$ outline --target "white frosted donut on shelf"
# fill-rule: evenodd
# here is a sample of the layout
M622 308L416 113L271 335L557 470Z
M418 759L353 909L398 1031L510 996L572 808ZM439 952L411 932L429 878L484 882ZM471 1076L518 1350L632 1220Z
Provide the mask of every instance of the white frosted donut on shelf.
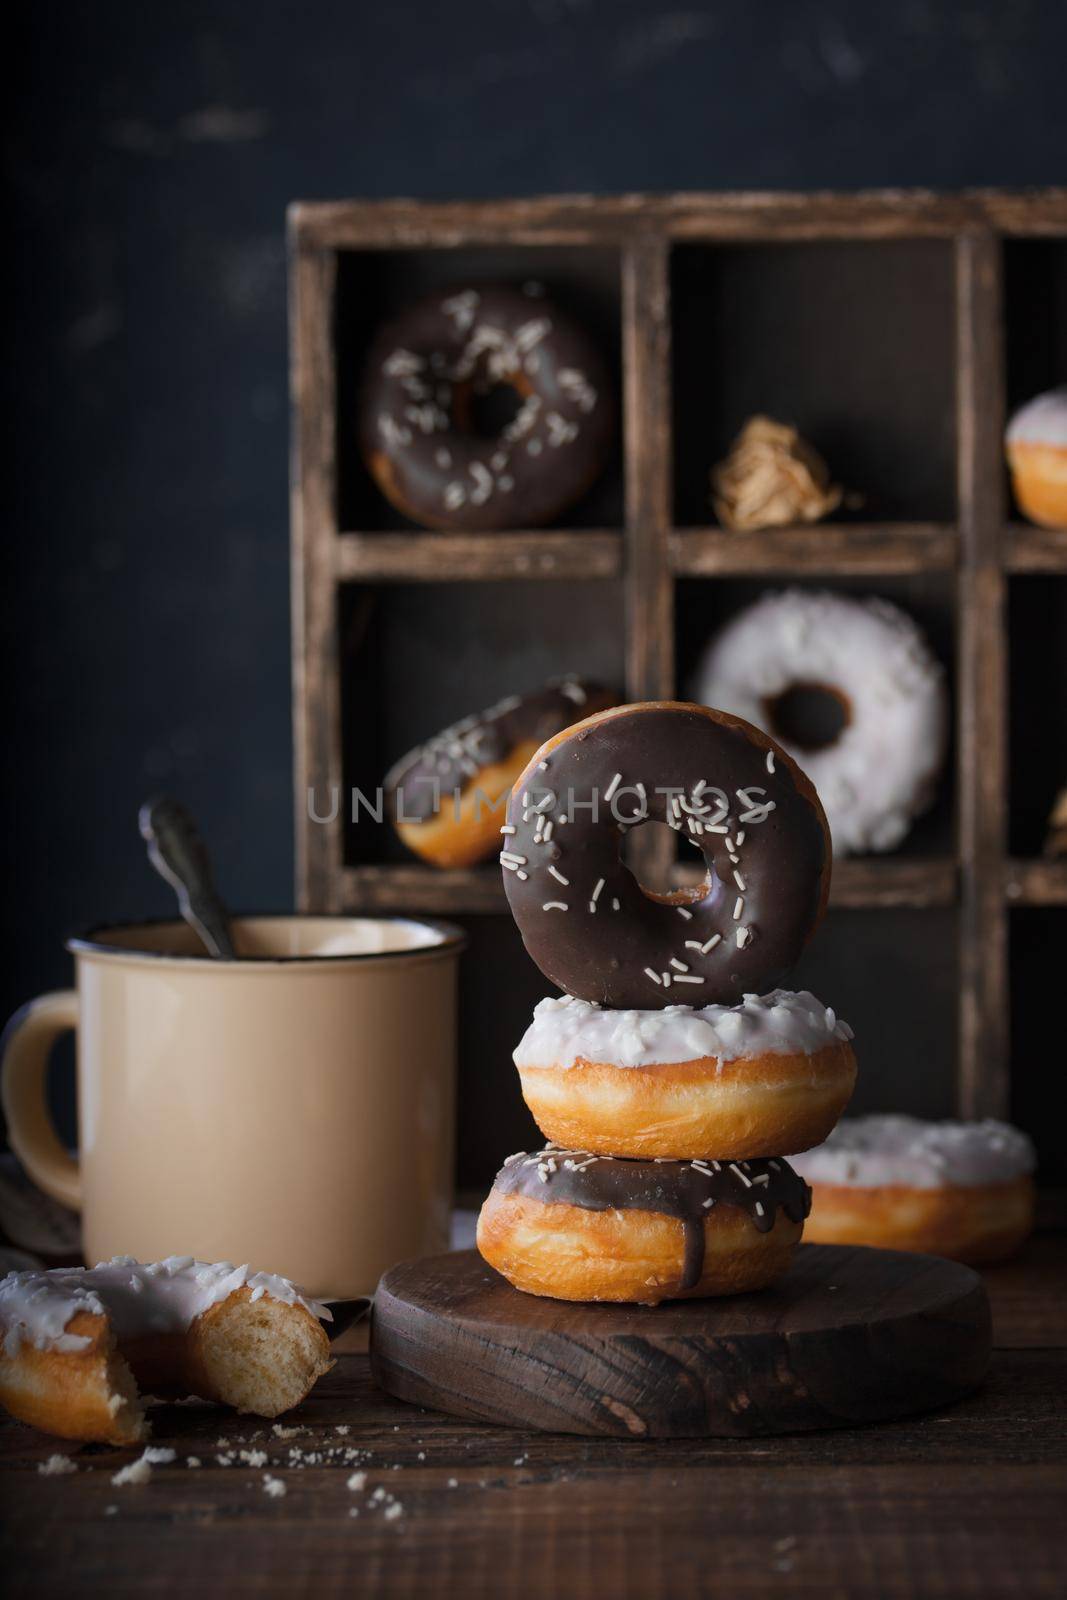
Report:
M816 1243L874 1246L931 1253L974 1263L1000 1260L1017 1250L1033 1225L1035 1153L1030 1139L1020 1130L997 1120L930 1122L904 1115L880 1114L841 1121L821 1146L790 1158L793 1166L812 1185L813 1201L807 1236Z
M747 719L775 737L813 781L828 817L835 854L890 850L902 840L915 817L931 803L944 757L947 727L947 702L943 673L915 622L896 606L880 598L858 600L832 593L789 590L765 595L733 619L709 644L694 680L693 695L699 702ZM773 705L787 690L818 687L835 695L845 715L845 725L831 744L806 750L786 738L776 724Z
M1033 523L1055 529L1067 529L1067 385L1036 396L1014 414L1006 431L1005 447L1012 475L1013 492L1020 509Z

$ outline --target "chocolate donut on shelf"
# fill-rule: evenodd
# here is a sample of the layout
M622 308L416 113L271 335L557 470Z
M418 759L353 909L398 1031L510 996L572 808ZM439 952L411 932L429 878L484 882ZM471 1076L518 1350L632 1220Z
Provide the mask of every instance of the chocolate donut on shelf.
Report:
M539 284L527 284L522 290L506 287L453 288L427 296L380 330L367 357L360 399L360 442L364 460L379 489L397 509L417 523L434 529L493 530L539 527L554 521L588 490L605 467L614 432L615 408L606 364L583 330L545 297ZM493 413L501 397L511 405Z
M665 1299L742 1293L761 1288L780 1275L800 1237L810 1201L809 1189L785 1161L687 1161L625 1160L549 1145L539 1152L511 1155L498 1174L479 1218L478 1245L482 1255L516 1287L526 1292L566 1300L617 1301L654 1305Z
M545 739L577 720L615 703L615 696L599 684L573 675L554 680L532 694L508 697L482 712L464 718L403 757L391 768L385 779L390 814L399 838L414 853L442 868L467 867L491 855L499 840L509 792L518 774Z
M651 702L606 710L550 738L527 764L512 793L501 856L508 902L529 954L547 978L571 995L609 1007L660 1009L673 1004L733 1003L777 985L795 963L822 914L828 894L831 852L826 821L813 786L775 742L748 723L705 707L676 702ZM702 885L659 896L645 892L619 857L624 833L645 820L665 822L699 851L707 871Z

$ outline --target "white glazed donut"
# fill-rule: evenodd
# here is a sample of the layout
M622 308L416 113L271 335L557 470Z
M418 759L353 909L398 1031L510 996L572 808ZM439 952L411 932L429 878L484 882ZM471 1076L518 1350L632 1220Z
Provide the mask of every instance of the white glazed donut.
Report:
M1056 529L1067 529L1067 385L1037 396L1017 411L1010 421L1005 438L1005 448L1012 474L1013 491L1020 509L1034 523Z
M942 670L913 620L893 604L878 598L855 600L831 593L793 590L765 595L731 621L707 648L694 682L694 697L703 703L746 719L777 738L813 781L828 817L835 854L891 850L904 837L912 820L931 803L946 744L947 703ZM792 687L824 688L837 696L848 718L839 736L826 747L806 751L784 738L775 724L772 702Z
M1032 1143L1022 1131L999 1121L929 1123L909 1116L885 1114L842 1120L821 1146L790 1158L793 1166L813 1187L813 1206L807 1236L816 1243L859 1244L932 1253L970 1262L998 1261L1016 1250L1032 1228L1034 1205L1033 1169L1036 1162Z
M148 1432L139 1385L157 1395L192 1394L245 1411L271 1417L299 1403L331 1362L322 1320L332 1320L328 1307L305 1297L289 1280L225 1263L204 1263L182 1256L147 1265L120 1256L96 1267L10 1273L0 1284L0 1403L16 1418L62 1437L124 1444L142 1441Z

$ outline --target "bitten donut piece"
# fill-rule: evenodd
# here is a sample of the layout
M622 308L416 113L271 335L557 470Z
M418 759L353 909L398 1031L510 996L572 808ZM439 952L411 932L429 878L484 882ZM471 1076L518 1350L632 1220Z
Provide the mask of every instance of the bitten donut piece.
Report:
M466 717L407 754L392 767L384 780L390 813L400 840L416 854L444 868L469 866L487 857L500 844L506 813L507 798L517 776L546 738L590 713L615 703L615 696L600 684L571 675L552 681L530 695L508 697L481 713Z
M539 527L553 520L590 488L606 463L614 433L615 409L607 367L585 332L530 283L521 290L497 286L440 290L415 304L379 333L367 358L360 402L360 442L366 465L386 498L404 514L427 527L490 530ZM502 391L511 393L511 414L492 418Z
M607 709L546 740L517 780L508 807L507 840L500 856L508 902L528 953L550 981L568 994L613 1008L661 1009L675 1004L734 1003L747 993L762 993L778 984L794 965L826 906L831 862L829 831L813 785L774 741L747 722L705 707L675 702L651 702ZM664 822L698 851L706 872L702 885L665 894L644 891L619 855L625 833L646 821Z
M541 1001L514 1055L526 1102L542 1133L556 1142L623 1157L742 1158L803 1150L827 1137L850 1099L857 1074L850 1027L808 993L777 990L766 996L746 995L739 1005L693 1008L677 1005L661 1010L605 1010L569 996Z
M941 1255L971 1264L1002 1260L1016 1251L1032 1230L1035 1198L1032 1174L1035 1163L1032 1142L1018 1129L998 1121L933 1123L902 1115L876 1115L842 1121L822 1145L792 1159L813 1188L813 1207L807 1234L814 1242L867 1245Z
M564 1300L629 1302L652 1305L666 1299L743 1293L763 1287L782 1274L802 1233L809 1202L808 1188L785 1161L693 1162L621 1160L551 1144L539 1152L514 1154L499 1172L479 1217L477 1243L483 1258L521 1291Z
M208 1264L175 1257L148 1266L123 1257L93 1268L12 1273L0 1283L0 1401L15 1418L62 1437L122 1444L140 1442L148 1431L138 1385L158 1395L190 1394L262 1416L275 1416L299 1403L332 1363L320 1319L331 1320L327 1307L303 1297L289 1280L225 1263Z
M1014 414L1006 432L1005 449L1011 470L1013 492L1020 509L1027 518L1038 525L1055 529L1067 529L1067 385L1035 397Z
M817 789L828 818L835 852L841 855L891 849L903 839L913 821L933 800L947 745L948 708L943 671L914 621L896 606L879 598L860 600L832 593L791 590L767 595L734 617L709 645L692 685L696 699L743 717L778 737ZM786 738L779 717L789 695L797 690L819 690L837 700L845 724L831 741L810 750Z

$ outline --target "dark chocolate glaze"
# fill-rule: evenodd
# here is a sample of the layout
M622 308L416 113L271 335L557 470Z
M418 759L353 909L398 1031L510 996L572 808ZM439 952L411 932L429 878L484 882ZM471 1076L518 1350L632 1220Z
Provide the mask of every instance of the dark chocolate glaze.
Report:
M571 995L614 1008L661 1009L670 1005L735 1004L745 993L764 993L781 984L797 960L820 914L830 867L829 839L819 807L799 786L796 767L767 735L738 718L715 719L698 707L674 702L637 705L578 728L547 753L547 770L526 769L509 801L504 881L507 898L528 953L550 981ZM706 891L696 899L668 902L649 899L620 858L620 841L628 826L611 812L626 820L640 815L672 825L695 845L708 870ZM698 813L675 806L665 789L679 792ZM596 820L588 805L597 796ZM644 802L634 790L644 784Z
M368 466L384 495L405 514L430 527L484 530L543 526L588 490L604 466L614 431L615 408L606 366L586 335L543 296L536 284L521 290L504 287L445 289L420 301L377 334L367 358L360 400L360 446ZM472 399L503 384L515 391L520 411L495 437L474 431Z
M392 814L397 815L398 798L402 801L402 821L426 820L456 792L475 780L480 770L505 759L520 743L532 742L538 745L572 723L616 703L616 697L601 685L572 675L552 681L530 695L509 697L481 713L468 716L402 758L391 769L384 780Z
M804 1221L811 1208L811 1189L782 1158L730 1162L623 1159L561 1149L551 1144L537 1153L520 1153L509 1158L495 1179L493 1191L500 1194L518 1194L547 1203L564 1203L597 1211L617 1209L658 1212L682 1221L684 1230L684 1260L680 1288L692 1289L703 1274L705 1247L704 1224L710 1212L723 1205L743 1210L759 1233L767 1233L774 1225L779 1207L794 1224Z

